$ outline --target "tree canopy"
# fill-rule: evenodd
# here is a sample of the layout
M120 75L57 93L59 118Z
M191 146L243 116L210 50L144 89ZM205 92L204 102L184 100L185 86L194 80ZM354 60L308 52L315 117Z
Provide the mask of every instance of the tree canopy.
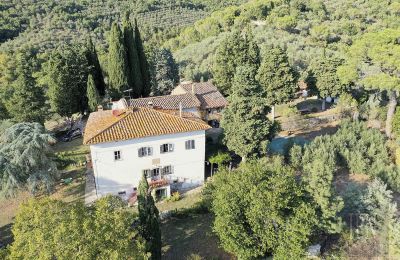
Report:
M232 86L231 94L228 99L229 105L223 112L223 116L221 122L221 126L224 130L224 141L229 149L242 157L243 161L247 158L265 154L267 146L268 140L274 136L277 127L266 117L271 108L266 105L266 101L262 96L261 88L255 78L256 71L253 66L238 66Z
M314 208L303 200L304 190L296 183L294 171L289 167L284 165L281 159L276 158L269 161L264 159L257 161L251 161L241 165L231 173L226 168L217 173L213 193L212 210L215 214L214 229L218 236L224 249L236 255L241 259L250 259L271 254L278 259L298 259L305 255L305 249L317 221Z
M232 94L232 87L237 67L242 66L251 66L253 70L257 70L260 64L259 49L255 41L254 41L252 33L250 29L244 30L236 30L229 34L220 44L216 51L215 60L213 68L214 80L219 89L225 94Z
M12 229L14 241L10 248L10 258L53 259L149 259L144 250L144 243L137 230L132 228L132 224L135 220L135 216L124 208L125 204L119 197L111 196L106 196L95 202L93 206L87 207L81 202L68 204L61 201L52 200L48 198L32 199L21 205Z
M51 53L48 61L44 63L39 81L42 85L48 89L47 93L50 103L51 109L62 116L70 116L75 113L79 112L83 113L87 107L86 91L87 87L87 79L89 71L88 62L85 55L85 49L78 45L72 45L59 48Z
M37 192L44 186L45 190L50 191L52 190L55 179L58 175L57 169L51 153L51 144L57 141L47 132L43 126L38 123L18 123L6 129L0 137L0 197L7 197L15 194L20 189L26 187L33 193Z

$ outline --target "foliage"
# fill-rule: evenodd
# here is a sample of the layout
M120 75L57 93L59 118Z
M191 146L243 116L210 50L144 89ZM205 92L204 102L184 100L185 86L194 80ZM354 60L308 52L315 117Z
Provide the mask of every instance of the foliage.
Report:
M88 101L88 107L91 112L93 112L97 111L97 109L100 99L99 94L94 81L92 74L89 74L87 82L87 91L86 93Z
M135 219L134 215L124 209L125 204L119 197L107 196L100 199L91 207L87 207L81 202L69 204L47 198L37 199L32 199L21 205L13 226L14 242L10 248L10 258L51 259L131 259L147 259L144 249L142 237L138 236L138 232L131 227Z
M400 221L396 214L397 210L397 205L393 200L392 192L388 190L386 186L382 181L375 179L368 186L361 198L362 204L361 224L357 231L358 236L356 240L362 240L367 242L365 243L378 243L379 250L378 255L387 256L394 258L399 257L400 253L399 249L400 238L398 234L398 229L400 226Z
M342 93L339 97L339 102L338 100L337 106L339 110L342 115L342 117L349 116L351 116L352 112L356 110L358 106L358 103L356 99L354 99L352 95L348 93Z
M218 153L209 158L209 162L213 164L222 165L226 165L231 159L231 157L229 153L223 152L218 152Z
M93 76L95 86L98 92L101 96L104 96L106 87L105 85L104 78L100 64L96 49L93 43L91 38L89 38L87 44L86 56L88 63L89 67L89 71Z
M134 28L135 41L138 55L141 73L142 78L143 82L143 87L141 92L141 96L146 97L151 93L151 83L149 66L145 52L140 32L136 20L135 22L135 30Z
M151 194L151 190L147 181L145 174L143 174L142 178L139 184L138 193L138 200L139 222L140 227L139 231L142 237L146 240L147 244L147 249L151 254L152 259L161 259L161 248L162 244L161 239L160 222L159 213L153 198Z
M229 105L223 112L223 116L221 122L221 126L224 130L224 140L229 150L233 151L240 156L244 160L248 157L258 156L266 152L268 140L274 136L276 129L275 125L268 120L267 115L270 109L266 104L262 97L262 92L258 84L255 79L255 69L250 66L240 66L237 69L232 87L232 92L228 99Z
M141 72L139 59L134 30L132 23L129 20L129 14L127 14L123 22L123 28L122 28L124 36L124 44L127 54L128 68L129 66L128 73L129 85L133 92L133 98L137 98L141 96L143 88L143 81Z
M380 90L387 90L389 95L388 110L385 130L388 137L392 137L392 121L397 103L397 91L399 90L400 80L399 74L400 68L400 45L398 41L400 34L400 30L398 29L386 29L379 32L371 32L367 33L355 41L347 53L347 61L345 65L341 67L338 73L341 78L342 82L356 84L366 88Z
M10 78L15 77L15 79L7 82L3 87L4 89L0 91L4 104L4 108L7 112L6 113L16 121L21 122L38 122L43 123L46 116L45 108L46 110L44 93L43 89L38 86L32 74L37 70L37 66L35 54L30 48L26 50L23 50L15 55L15 61L16 67L13 76L9 75ZM10 71L4 72L10 74Z
M165 95L169 95L174 88L179 82L179 69L177 64L170 50L163 48L154 50L153 55L149 58L150 62L151 80L152 81L151 88L152 88L151 93L154 96Z
M293 170L289 167L283 165L282 160L275 158L270 161L262 160L248 162L240 165L237 169L230 173L224 169L215 176L215 181L219 184L214 186L212 208L215 215L214 228L225 250L234 254L241 259L247 259L265 256L266 254L271 253L278 258L285 256L294 259L304 257L304 250L316 222L316 216L313 208L303 201L304 192L301 187L296 183Z
M397 106L394 116L392 124L392 128L394 135L398 138L400 138L400 108L398 107Z
M180 193L178 192L174 192L170 197L165 200L169 202L174 202L179 201L181 197L180 198Z
M257 79L264 90L268 104L272 106L273 105L285 103L289 101L293 98L295 93L297 89L297 78L296 74L289 64L288 59L286 52L282 49L278 47L279 48L268 48L263 54L263 58L257 75Z
M27 185L29 189L32 193L37 193L43 184L48 192L52 189L55 179L58 175L56 166L51 156L51 149L50 144L55 143L55 139L45 130L43 126L38 123L18 123L6 129L0 138L0 197L13 195L20 189Z
M118 24L114 23L111 29L111 33L109 41L108 64L109 85L110 95L114 98L119 98L123 96L123 92L129 88L129 76L128 58L126 49L124 43L124 37Z
M254 42L252 32L248 29L244 31L237 30L228 35L222 43L219 46L216 52L213 70L214 80L219 89L225 94L231 94L233 90L231 89L236 71L238 66L246 66L251 67L255 70L257 70L260 64L259 49L256 43Z
M47 94L50 104L52 110L62 116L66 116L70 117L73 114L79 112L83 113L87 107L86 91L87 87L87 79L89 71L89 65L85 53L85 49L78 45L72 46L64 46L53 51L50 55L47 62L44 62L39 81L42 85L47 88Z
M345 92L346 88L346 85L342 84L339 79L336 73L338 66L340 66L342 62L340 59L333 57L318 57L311 65L311 70L313 74L314 78L315 86L318 91L319 95L324 98L329 97L337 97L341 94Z

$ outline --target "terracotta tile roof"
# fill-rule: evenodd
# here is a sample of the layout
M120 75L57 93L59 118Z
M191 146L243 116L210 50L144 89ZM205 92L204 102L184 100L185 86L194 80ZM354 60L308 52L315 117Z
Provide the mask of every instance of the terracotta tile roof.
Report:
M204 123L187 119L167 113L162 112L154 109L142 107L144 108L127 109L116 113L111 110L94 112L90 114L85 130L83 144L92 144L126 140L144 137L196 131L209 129L211 127Z
M182 108L196 108L201 106L200 101L194 95L190 94L184 94L180 95L175 95L159 96L149 97L145 98L131 99L130 106L135 107L147 107L150 101L153 106L163 109L173 109L178 110L180 102L182 104Z
M193 89L194 93L200 101L201 103L201 109L216 108L223 107L227 106L228 102L227 101L224 97L218 90L216 86L215 86L210 82L201 82L197 83L182 83L177 87L181 87L188 93L192 93Z

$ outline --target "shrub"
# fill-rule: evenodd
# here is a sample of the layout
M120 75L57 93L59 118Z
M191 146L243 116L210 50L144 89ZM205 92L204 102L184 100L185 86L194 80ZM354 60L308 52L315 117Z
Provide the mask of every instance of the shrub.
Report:
M174 191L170 197L166 199L166 201L171 202L175 202L180 200L180 193L176 191L175 193Z
M400 108L398 107L397 106L396 110L392 123L392 129L394 134L398 139L400 136Z

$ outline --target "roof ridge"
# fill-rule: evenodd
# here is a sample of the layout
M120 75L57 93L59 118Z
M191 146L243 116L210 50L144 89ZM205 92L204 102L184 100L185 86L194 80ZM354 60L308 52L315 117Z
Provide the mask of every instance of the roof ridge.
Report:
M129 116L128 115L132 113L133 112L128 109L125 109L125 112L123 116L107 127L103 129L96 134L94 135L90 138L83 143L88 143L89 141L93 139L99 135L103 133L118 123L123 119L124 119Z
M207 125L208 127L208 124L204 123L202 123L191 120L178 116L165 112L163 112L163 111L150 108L144 108L146 109L150 109L158 113L176 118L181 119L185 121L187 121L191 123L194 123L200 125ZM191 113L189 112L188 112L186 113Z

